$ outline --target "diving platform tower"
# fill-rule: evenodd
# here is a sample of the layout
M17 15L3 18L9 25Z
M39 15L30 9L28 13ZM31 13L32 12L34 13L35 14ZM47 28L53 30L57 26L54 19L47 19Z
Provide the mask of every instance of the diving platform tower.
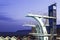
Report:
M50 40L48 39L49 37L47 36L56 36L56 34L51 35L53 34L48 34L46 27L44 24L45 23L41 20L44 19L57 19L55 17L45 16L32 14L28 14L27 17L31 17L35 19L38 23L39 26L36 26L36 33L28 33L31 34L37 37L38 39L39 40Z

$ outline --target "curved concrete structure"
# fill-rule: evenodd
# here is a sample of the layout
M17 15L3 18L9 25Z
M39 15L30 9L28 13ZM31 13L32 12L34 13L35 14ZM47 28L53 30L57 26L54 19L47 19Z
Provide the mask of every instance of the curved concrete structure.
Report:
M46 29L46 25L45 27L44 24L42 20L42 17L38 16L33 15L35 16L32 15L28 15L28 17L32 17L33 18L38 22L38 26L36 26L36 29L37 33L44 34L48 34ZM38 40L48 40L48 37L44 37L46 36L43 37L41 36L42 37L38 36L39 34L37 35L38 37Z
M50 34L52 35L48 34L45 24L44 26L44 22L42 20L43 18L46 19L52 18L50 19L56 19L56 17L44 16L40 15L28 14L27 17L31 17L35 19L38 23L38 26L36 26L36 33L29 33L32 34L38 37L38 40L49 40L48 37L49 36L53 36L52 34ZM55 37L56 34L54 34Z
M33 17L38 23L39 26L36 26L36 29L37 33L43 34L48 34L45 26L44 25L43 20L42 22L42 18L37 17ZM44 40L48 40L48 37L38 37L38 40L41 40L39 39ZM39 35L40 34L38 34L38 35Z

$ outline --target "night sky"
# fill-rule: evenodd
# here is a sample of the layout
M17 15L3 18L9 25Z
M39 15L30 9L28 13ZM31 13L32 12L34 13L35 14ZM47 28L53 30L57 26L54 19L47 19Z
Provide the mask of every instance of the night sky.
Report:
M48 6L56 2L57 4L57 24L60 24L60 0L0 0L0 32L13 32L19 30L30 30L31 28L32 27L27 27L21 26L25 23L28 22L29 24L29 22L35 20L27 17L24 17L31 12L36 14L47 15L48 13ZM34 22L35 22L36 21L34 21Z

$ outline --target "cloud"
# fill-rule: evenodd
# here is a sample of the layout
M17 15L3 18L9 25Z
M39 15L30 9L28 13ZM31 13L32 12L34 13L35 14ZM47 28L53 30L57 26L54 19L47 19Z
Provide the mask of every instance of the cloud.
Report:
M15 30L16 31L18 29L19 25L16 20L14 20L6 15L6 13L2 12L0 12L0 32L5 31L14 31Z
M22 25L24 21L25 20L15 20L11 18L6 15L8 13L0 12L0 32L13 32L18 30L22 30L31 29L28 27L23 27Z
M11 22L16 20L11 19L13 18L7 17L8 16L3 13L0 13L0 21L10 21Z

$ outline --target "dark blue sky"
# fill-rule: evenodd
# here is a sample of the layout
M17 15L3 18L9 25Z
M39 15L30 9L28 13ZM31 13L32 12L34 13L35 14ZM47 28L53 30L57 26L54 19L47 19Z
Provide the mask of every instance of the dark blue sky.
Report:
M55 2L57 3L57 24L60 24L60 17L59 19L60 15L59 12L60 14L59 10L60 12L60 0L0 0L0 31L11 31L24 30L31 29L31 27L23 27L22 25L27 22L33 21L34 19L31 20L31 18L25 17L29 12L36 13L34 14L38 13L36 14L47 15L48 13L48 6Z

